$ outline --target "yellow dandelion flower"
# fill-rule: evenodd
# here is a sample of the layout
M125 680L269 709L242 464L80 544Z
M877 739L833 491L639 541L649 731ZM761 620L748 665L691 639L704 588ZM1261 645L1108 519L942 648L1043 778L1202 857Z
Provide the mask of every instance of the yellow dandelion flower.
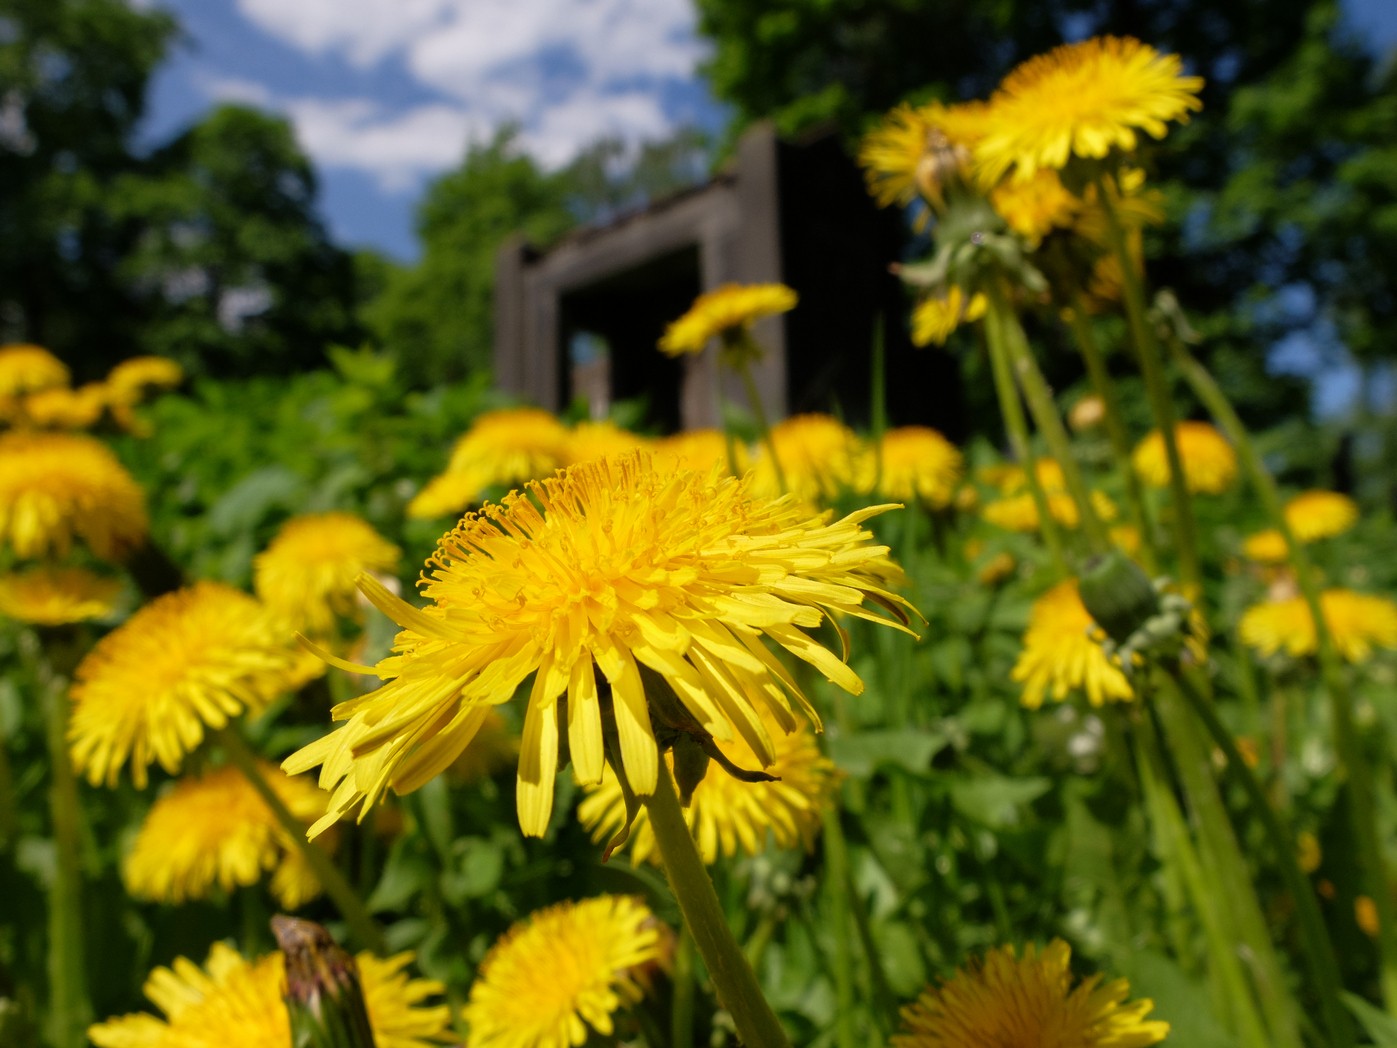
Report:
M1221 433L1210 424L1197 421L1183 421L1176 424L1175 433L1187 488L1195 493L1218 494L1230 488L1237 474L1236 452ZM1133 466L1143 481L1157 488L1167 488L1169 484L1169 469L1163 437L1157 428L1146 436L1137 446L1132 455Z
M200 776L181 779L152 805L121 868L127 890L136 898L175 904L209 897L216 887L225 892L257 883L268 872L273 873L273 891L283 908L295 909L319 893L319 885L298 860L300 855L271 810L240 770L226 766ZM324 813L326 796L309 779L288 777L273 765L264 764L261 774L295 816L308 825Z
M788 416L771 428L770 435L789 493L810 504L826 503L842 492L856 486L859 462L863 453L858 437L852 430L831 416L815 413ZM781 486L767 449L763 446L757 450L751 465L755 491L774 497L781 493Z
M469 1029L465 1048L578 1048L594 1034L613 1039L616 1013L640 1002L649 991L652 971L668 963L671 935L639 898L606 895L578 902L566 902L541 910L511 928L491 949L482 962L463 1014Z
M1288 548L1281 532L1272 528L1247 537L1243 543L1243 554L1247 559L1260 564L1277 564L1285 562L1289 556Z
M13 397L50 388L66 386L70 383L70 372L66 365L49 351L37 345L14 343L0 346L0 396Z
M1055 229L1072 228L1083 201L1065 188L1055 170L1041 169L1028 179L1005 181L990 192L990 204L1013 231L1023 238L1030 248L1037 248L1045 237Z
M457 513L479 500L485 489L495 486L512 486L549 475L566 461L568 430L554 415L541 409L519 408L484 412L456 443L445 471L426 485L407 507L408 516L424 519Z
M1297 862L1303 872L1307 874L1312 874L1318 869L1322 861L1322 852L1320 844L1316 836L1311 831L1301 831L1297 836L1296 840Z
M1001 551L988 559L979 567L976 573L977 581L982 585L989 587L994 587L1010 578L1013 574L1017 567L1017 562L1011 554L1005 551Z
M736 335L750 330L757 320L791 311L797 305L798 297L794 290L781 283L770 283L745 285L729 283L700 295L686 313L668 326L658 345L661 351L671 357L701 353L713 338L730 339Z
M864 608L866 598L898 613L908 605L885 588L902 577L861 523L889 507L866 508L841 520L811 516L793 500L754 496L749 480L659 470L642 454L574 466L466 517L441 540L420 585L432 604L420 611L364 578L365 595L403 627L391 656L375 670L388 684L333 711L347 725L293 755L283 766L292 774L322 764L321 786L335 790L329 812L313 833L355 808L374 804L390 784L400 793L413 790L447 767L468 745L493 705L507 701L526 677L535 677L524 717L517 795L521 827L528 836L543 836L551 814L559 743L558 697L567 694L566 727L575 774L581 783L599 782L605 764L597 671L607 680L623 771L637 794L650 795L657 780L659 756L640 666L663 676L696 723L721 741L740 735L762 766L774 761L774 747L757 711L765 707L787 732L796 728L795 706L817 724L815 712L764 639L808 662L841 688L858 694L863 684L848 666L805 632L837 613L903 627Z
M175 389L185 380L182 367L172 359L155 356L141 356L122 361L113 368L105 380L113 402L130 405L139 402L149 390Z
M267 608L291 629L319 637L334 633L337 618L358 618L358 591L354 580L363 572L390 574L396 571L400 550L383 538L365 521L350 513L334 512L296 516L285 522L265 551L253 558L254 589Z
M283 997L285 979L283 955L278 951L250 962L226 944L215 943L203 968L180 956L170 968L156 968L143 986L146 997L165 1017L139 1013L116 1017L88 1028L88 1036L97 1048L227 1048L292 1044L290 1019ZM366 952L355 958L374 1041L379 1048L425 1048L453 1041L449 1007L423 1003L446 992L441 982L412 978L406 970L414 958L410 952L381 960Z
M1109 528L1109 537L1113 545L1124 553L1133 557L1139 552L1142 544L1142 538L1139 529L1133 525L1123 524Z
M902 104L886 115L880 125L865 136L860 146L858 162L864 168L869 190L880 206L908 206L921 194L934 201L941 200L943 182L969 165L971 149L982 133L985 109L984 103L973 102L949 106L934 102L918 107Z
M685 817L704 862L712 865L720 856L757 855L767 848L768 836L777 848L812 847L825 811L832 805L839 779L834 764L821 754L813 732L803 724L789 734L781 734L768 716L762 719L774 739L775 761L768 771L780 781L751 783L736 780L715 762L710 762L704 778L695 786ZM599 843L609 840L625 825L626 813L621 786L609 769L600 784L585 787L588 794L579 807L578 816ZM634 862L659 862L657 846L647 813L643 808L633 823L626 846ZM719 749L739 767L749 758L746 752L730 743L718 743ZM666 755L672 769L673 754Z
M1126 1003L1130 985L1125 978L1103 983L1101 974L1077 981L1070 970L1071 949L1059 938L1040 950L1030 943L1020 956L1012 946L994 948L938 986L926 988L916 1002L902 1009L903 1031L890 1040L894 1048L1020 1048L1049 1045L1076 1048L1145 1048L1163 1041L1171 1029L1167 1022L1146 1019L1154 1005L1147 999Z
M1049 694L1056 701L1063 701L1072 691L1084 691L1092 706L1100 706L1109 701L1128 701L1134 697L1131 685L1120 667L1112 662L1091 634L1096 627L1080 598L1076 580L1069 579L1053 587L1034 602L1023 641L1023 649L1011 673L1011 680L1024 684L1020 702L1027 708L1038 709Z
M1311 542L1341 534L1351 528L1358 518L1360 510L1352 498L1337 492L1318 490L1312 490L1300 494L1289 500L1284 509L1286 520L1296 539L1302 542Z
M657 440L652 444L652 456L657 468L668 469L683 469L706 474L716 467L725 472L731 472L728 437L723 431L711 428L687 431ZM739 472L745 469L747 455L746 448L734 440L731 447Z
M141 789L147 784L147 769L154 760L172 774L178 772L183 756L201 743L206 727L220 728L245 710L256 711L287 688L300 668L300 654L288 645L264 608L253 598L221 583L204 582L154 599L96 645L75 670L69 738L74 767L94 785L115 786L120 768L130 759L132 779Z
M101 559L115 560L144 541L148 529L143 492L115 456L101 443L84 435L44 433L0 433L0 541L8 544L18 558L37 558L67 555L75 538L83 542Z
M983 317L987 309L987 301L984 295L977 293L967 302L963 293L959 287L952 285L943 297L931 296L922 299L914 308L912 315L912 341L916 346L944 345L953 331L963 323L973 322Z
M1320 605L1335 646L1343 658L1354 663L1367 660L1375 648L1397 648L1397 604L1385 597L1335 587L1320 594ZM1282 651L1295 658L1316 654L1317 642L1313 618L1303 597L1296 597L1254 605L1245 611L1239 623L1239 633L1242 641L1268 657Z
M1354 901L1355 921L1362 932L1371 938L1377 938L1381 927L1377 906L1371 897L1364 895L1358 895Z
M568 433L566 445L565 459L569 464L591 461L609 456L617 455L643 448L647 443L646 439L623 428L610 421L581 422Z
M21 412L25 426L42 429L82 430L91 428L101 420L108 403L108 392L102 384L89 383L74 390L60 385L26 395L21 404Z
M1141 131L1157 139L1165 137L1169 121L1187 121L1190 111L1202 108L1196 93L1203 87L1203 78L1181 75L1182 62L1178 55L1165 55L1135 39L1105 36L1065 45L1022 63L1007 76L991 99L985 133L974 152L979 173L986 185L996 184L1011 168L1019 179L1031 178L1040 168L1062 169L1073 156L1101 159L1115 150L1134 151Z
M871 452L861 457L858 490L865 493L877 490L892 500L905 503L919 501L936 508L943 508L949 505L959 485L963 472L963 457L958 449L937 430L922 426L890 428L883 433L878 454Z
M0 576L0 615L35 625L54 626L107 617L114 611L122 587L119 580L100 576L84 569L72 567L41 566Z
M1143 253L1142 231L1144 227L1162 223L1165 217L1163 193L1147 184L1144 169L1126 168L1118 172L1108 191L1117 218L1128 234L1130 253L1138 265ZM1105 251L1109 251L1111 246L1109 217L1095 185L1088 185L1081 200L1071 227L1076 233Z
M1036 533L1041 525L1038 507L1031 492L1021 492L987 503L982 510L982 516L987 522L1006 529L1023 533ZM1074 530L1080 525L1080 512L1075 499L1065 491L1049 489L1044 492L1050 515L1063 526ZM1102 492L1093 490L1091 494L1092 503L1099 518L1107 522L1114 520L1119 512L1112 500Z

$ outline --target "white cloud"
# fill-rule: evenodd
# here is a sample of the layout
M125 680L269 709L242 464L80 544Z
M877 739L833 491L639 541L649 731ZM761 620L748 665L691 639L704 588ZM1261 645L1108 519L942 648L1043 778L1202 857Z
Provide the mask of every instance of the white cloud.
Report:
M385 191L401 191L413 188L423 176L443 171L460 161L470 140L488 133L488 123L467 111L448 105L424 105L396 113L365 99L329 100L305 98L288 100L283 107L295 125L301 145L320 165L358 169L374 176Z
M278 105L294 120L303 145L319 164L367 170L388 190L401 190L458 162L468 142L507 120L521 125L524 146L548 167L565 163L581 147L603 135L616 135L631 143L664 135L672 126L659 101L664 83L688 81L704 50L695 37L693 0L236 0L243 15L279 40L310 54L338 56L361 68L396 61L440 102L394 111L367 99L286 98ZM212 81L205 87L213 96L272 105L278 102L242 81Z

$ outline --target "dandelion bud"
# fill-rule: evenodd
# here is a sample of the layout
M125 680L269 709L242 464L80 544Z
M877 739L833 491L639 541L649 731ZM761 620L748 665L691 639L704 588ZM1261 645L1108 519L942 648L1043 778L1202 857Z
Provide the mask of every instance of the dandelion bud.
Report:
M290 1016L292 1048L376 1048L354 958L338 946L323 927L310 921L278 915L272 919L272 929L284 956L286 982L283 995Z
M1119 644L1125 644L1135 632L1160 611L1159 597L1151 581L1142 569L1117 549L1102 557L1094 558L1079 579L1079 590L1082 601L1092 618L1111 639Z

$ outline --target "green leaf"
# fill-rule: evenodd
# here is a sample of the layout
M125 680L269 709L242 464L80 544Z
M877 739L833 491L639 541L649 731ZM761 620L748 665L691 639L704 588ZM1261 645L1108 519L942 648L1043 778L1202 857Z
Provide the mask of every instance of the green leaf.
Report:
M986 775L971 779L960 778L949 781L952 803L958 812L972 821L991 828L1004 829L1020 825L1023 821L1024 809L1052 787L1051 779L1039 777L1018 779L995 775Z
M948 744L948 738L943 732L909 729L865 731L837 737L831 735L828 745L829 755L840 768L850 775L862 778L870 776L878 767L895 767L921 776L929 772L933 756Z
M1397 1020L1356 994L1346 992L1342 995L1346 1005L1378 1048L1397 1048Z

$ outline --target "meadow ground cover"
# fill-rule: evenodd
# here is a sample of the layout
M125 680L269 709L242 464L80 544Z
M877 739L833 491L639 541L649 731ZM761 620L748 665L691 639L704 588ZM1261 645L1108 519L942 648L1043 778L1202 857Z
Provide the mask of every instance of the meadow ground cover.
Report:
M1393 893L1397 536L1390 513L1315 484L1285 488L1195 350L1183 309L1149 284L1144 231L1159 218L1146 149L1196 110L1199 81L1143 42L1098 37L1029 60L985 102L897 107L865 140L861 159L878 202L911 209L930 235L927 258L901 265L924 353L968 327L999 399L1008 455L984 440L959 448L931 427L886 427L877 389L865 433L827 414L768 421L750 378L756 320L802 307L781 285L715 288L674 324L656 352L717 352L750 391L728 430L659 436L500 402L480 384L408 393L388 357L336 349L334 370L282 380L185 384L167 360L126 361L103 382L72 389L67 366L38 346L0 348L0 611L7 670L0 687L0 1043L119 1048L284 1044L379 1048L893 1044L905 1048L1134 1048L1156 1044L1258 1048L1397 1043L1397 908ZM1069 402L1048 384L1037 332L1067 331L1088 378ZM1143 388L1148 412L1122 404L1125 376Z

